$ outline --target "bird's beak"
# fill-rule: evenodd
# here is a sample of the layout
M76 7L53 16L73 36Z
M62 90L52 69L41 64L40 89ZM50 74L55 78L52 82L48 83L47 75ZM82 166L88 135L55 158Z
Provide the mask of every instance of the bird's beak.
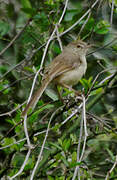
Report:
M97 45L93 44L88 44L87 46L88 48L93 47L97 47Z

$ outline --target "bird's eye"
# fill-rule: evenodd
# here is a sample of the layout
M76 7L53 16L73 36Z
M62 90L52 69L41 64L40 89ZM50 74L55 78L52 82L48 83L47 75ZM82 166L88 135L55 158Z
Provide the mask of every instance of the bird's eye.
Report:
M80 48L82 46L78 45L77 44L77 48Z

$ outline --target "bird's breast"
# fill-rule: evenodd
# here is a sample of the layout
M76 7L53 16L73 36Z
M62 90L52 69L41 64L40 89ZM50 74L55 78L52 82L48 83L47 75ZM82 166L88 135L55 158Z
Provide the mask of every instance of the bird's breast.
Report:
M82 64L78 67L77 67L70 71L64 73L56 78L57 83L60 84L65 84L71 86L76 85L78 82L82 77L85 73L86 72L87 64L85 63L86 64Z

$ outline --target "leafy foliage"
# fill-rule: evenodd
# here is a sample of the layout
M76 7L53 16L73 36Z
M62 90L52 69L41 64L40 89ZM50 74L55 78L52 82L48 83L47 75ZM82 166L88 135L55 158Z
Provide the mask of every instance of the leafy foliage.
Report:
M49 121L51 119L49 134L44 147L43 154L35 175L35 179L64 180L69 180L73 178L75 168L79 166L79 171L80 179L95 180L103 180L116 161L117 149L117 136L116 132L117 124L117 63L116 59L117 49L116 33L117 11L117 0L114 1L114 6L112 12L112 6L113 0L99 2L91 10L91 14L84 17L75 27L60 37L63 47L74 39L80 38L95 45L87 56L88 67L85 76L81 79L79 83L75 88L86 96L86 114L88 134L85 151L81 161L77 161L78 157L78 144L80 140L80 133L82 109L65 123L68 117L77 110L81 102L70 90L58 87L58 91L62 94L65 104L61 102L53 88L48 88L42 96L37 105L35 110L29 113L27 123L27 127L30 139L34 149L31 150L31 154L19 178L24 179L30 179L32 171L35 166L38 156L41 151ZM14 176L20 169L26 157L28 149L24 131L23 122L21 115L22 110L25 106L24 101L28 98L35 72L41 67L42 58L45 48L45 44L54 30L56 23L58 28L58 33L61 34L80 19L95 1L79 1L69 0L67 6L66 12L60 24L58 22L63 12L65 4L65 0L34 0L16 0L16 2L9 1L9 2L4 1L0 2L0 63L0 141L1 145L0 150L0 179ZM53 38L48 49L44 63L43 68L49 64L61 51L57 38ZM109 179L117 179L117 167L109 175ZM39 75L35 89L39 87L42 79L43 69ZM83 134L79 155L81 156L83 148L84 138ZM12 43L4 52L3 50L10 43ZM21 31L17 38L16 36ZM78 36L80 31L80 36Z

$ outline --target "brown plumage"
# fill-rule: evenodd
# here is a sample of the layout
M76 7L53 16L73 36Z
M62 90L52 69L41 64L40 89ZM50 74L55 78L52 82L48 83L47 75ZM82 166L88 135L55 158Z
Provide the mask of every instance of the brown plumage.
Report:
M54 59L46 69L45 72L44 78L43 78L41 86L32 97L30 101L27 105L23 112L22 111L22 116L26 116L25 115L31 107L33 110L38 101L41 97L46 88L51 81L54 81L55 84L58 84L64 87L68 86L66 87L72 86L78 83L79 80L81 79L85 72L87 67L87 64L85 56L86 56L86 53L89 47L86 43L80 40L74 42L72 42L66 46L61 54L54 58Z

